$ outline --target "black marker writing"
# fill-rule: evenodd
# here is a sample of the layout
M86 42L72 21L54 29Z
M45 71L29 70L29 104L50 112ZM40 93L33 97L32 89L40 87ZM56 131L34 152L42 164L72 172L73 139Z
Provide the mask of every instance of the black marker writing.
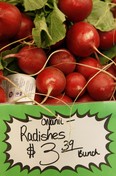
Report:
M34 149L34 144L29 144L29 147L27 149L27 153L29 156L29 158L33 158L32 157L34 158L35 153L36 153Z
M63 131L55 132L51 132L50 126L49 125L48 129L46 129L45 133L43 133L38 129L37 128L32 132L31 130L31 133L26 125L24 125L20 127L20 139L22 142L25 141L29 142L32 141L30 142L34 141L38 142L50 140L50 139L55 140L60 140L65 138L65 132Z
M85 157L92 156L93 157L97 155L100 155L100 153L98 153L97 149L89 151L78 150L78 157L83 158L81 157Z
M46 147L48 148L43 150L45 151L42 151L48 155L46 156L50 158L51 161L51 155L54 156L54 154L56 159L48 163L42 162L42 159L39 164L42 165L49 165L54 163L58 161L60 157L59 153L55 150L56 146L57 145L51 142L49 142L44 144L40 147L42 148L46 148Z

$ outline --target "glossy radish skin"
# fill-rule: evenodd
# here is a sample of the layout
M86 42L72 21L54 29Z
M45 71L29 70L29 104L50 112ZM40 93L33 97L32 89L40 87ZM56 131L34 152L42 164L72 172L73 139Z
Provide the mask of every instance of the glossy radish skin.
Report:
M116 29L113 29L113 30L105 32L99 31L100 40L100 44L99 48L103 50L105 50L109 49L114 45L116 44Z
M63 39L57 42L53 45L51 47L52 50L54 50L62 48L65 43L65 38L63 38Z
M7 97L5 92L3 88L1 86L0 88L0 103L6 103L7 101Z
M66 95L61 94L53 98L49 97L44 104L58 104L56 105L60 104L64 104L65 106L65 103L72 103L73 102L71 98L70 97Z
M2 41L2 42L0 42L0 49L2 50L0 52L5 51L5 50L9 50L11 49L10 46L7 46L10 43L9 41ZM4 48L3 50L2 48ZM7 47L6 46L7 46Z
M71 53L77 56L84 57L90 56L91 54L95 52L95 48L98 48L100 43L100 40L98 32L92 25L86 22L80 22L73 24L69 30L68 30L66 38L66 43L68 48Z
M21 13L21 18L22 16L21 21L21 25L18 32L15 37L16 40L24 38L28 36L31 36L28 38L32 38L31 34L32 36L32 29L34 26L34 24L31 18L24 13Z
M91 76L89 75L92 75L96 73L97 71L98 73L98 71L101 67L101 65L99 61L92 57L87 57L83 58L80 58L80 59L76 67L76 70L80 73L87 79ZM80 64L82 65L79 65Z
M58 6L59 8L66 16L70 21L75 22L83 21L86 17L87 18L90 13L91 13L93 5L92 0L83 0L85 1L79 0L59 0L58 2Z
M86 85L86 81L85 77L81 74L76 72L75 72L68 74L66 77L66 84L65 91L66 95L67 95L72 98L76 98L79 94L80 92L80 95L83 95L85 91L84 86ZM82 90L83 88L83 91Z
M50 90L50 95L55 96L56 96L62 93L64 90L66 83L66 79L63 73L63 72L58 69L54 67L47 67L39 73L36 78L36 85L38 92L45 94L47 94Z
M96 100L101 101L109 100L111 97L115 88L115 83L114 81L108 74L101 72L92 79L87 86L87 90L91 97Z
M47 59L46 53L45 52L42 48L38 48L34 46L24 46L18 53L13 56L17 57L18 64L21 70L25 73L29 74L33 74L39 71L44 65Z
M9 3L4 2L0 2L0 41L5 41L15 36L19 30L21 23L21 14L18 8L15 6Z
M0 84L1 84L4 78L3 73L2 69L1 71L0 69Z
M88 93L85 93L85 94L78 98L76 102L91 102L96 101L91 97L90 96Z
M42 102L42 98L39 94L35 94L34 100L38 103L41 103Z
M115 64L113 64L113 67L116 73L116 56L114 59Z
M116 77L116 67L115 69L116 66L112 65L107 69L106 70L106 71L115 77Z
M59 69L66 75L74 71L76 66L76 60L75 58L68 50L64 49L59 49L61 50L56 50L56 51L55 53L51 55L49 62L49 65L53 66Z

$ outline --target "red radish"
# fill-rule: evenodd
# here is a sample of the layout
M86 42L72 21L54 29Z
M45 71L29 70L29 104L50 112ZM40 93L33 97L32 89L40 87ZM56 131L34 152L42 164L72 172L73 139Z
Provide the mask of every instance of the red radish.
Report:
M79 96L83 94L84 94L85 91L84 86L85 86L87 81L86 80L84 76L80 73L76 72L73 72L69 74L66 76L66 84L65 91L66 95L67 95L72 98L76 98L79 94Z
M66 43L68 48L71 53L77 56L83 57L87 57L91 55L91 54L95 52L96 48L98 48L100 43L100 40L98 32L92 25L86 22L80 22L73 24L68 31L66 37Z
M18 8L15 6L9 3L5 2L0 2L0 41L5 41L15 36L19 30L21 23L21 14Z
M100 40L100 44L99 48L103 50L105 50L109 49L114 45L116 44L116 29L112 29L114 30L104 32L102 31L97 31L99 32Z
M93 5L92 0L83 0L85 1L79 0L58 0L58 5L59 9L63 12L70 21L74 22L83 21L84 19L88 17L92 10Z
M88 79L90 76L91 75L95 74L98 70L100 67L101 69L101 65L99 61L92 57L88 57L80 59L76 67L77 72L81 73L84 77Z
M115 78L116 76L116 71L114 67L114 65L111 65L110 67L106 69L106 71L113 75ZM115 65L115 67L116 67L116 66Z
M16 54L16 56L18 59L18 64L21 70L28 74L33 74L41 70L44 65L47 59L47 57L45 51L41 48L40 48L33 46L26 46L22 48L19 52L19 53Z
M35 94L35 96L34 100L39 103L41 103L42 99L42 98L39 94Z
M88 93L85 93L85 94L78 98L76 102L91 102L96 101L91 97L90 96Z
M61 94L53 98L49 97L45 102L44 104L55 104L53 105L57 104L61 104L72 103L72 99L66 95L65 94Z
M47 59L47 57L45 51L41 48L36 47L31 45L32 46L27 46L29 45L25 46L17 53L15 54L10 54L5 56L4 58L15 57L17 58L18 64L21 70L25 73L29 74L33 74L41 70L45 63Z
M116 72L116 57L114 58L115 66L113 63L113 67Z
M7 41L4 41L0 42L0 52L11 49L10 46L6 46L11 42Z
M58 69L54 67L47 67L44 69L37 75L36 80L36 85L38 92L45 94L52 95L52 96L56 96L62 93L64 90L66 83L66 79L63 73L63 72Z
M7 101L6 93L5 92L3 88L1 86L0 88L0 103L6 103Z
M65 36L64 38L60 40L53 45L51 45L51 49L54 50L62 48L65 44Z
M1 85L3 78L4 80L3 76L3 72L4 71L0 70L0 83Z
M74 71L74 70L76 66L76 60L75 58L68 50L64 49L60 49L58 50L57 50L52 53L51 54L50 60L49 61L49 65L53 66L59 69L66 75Z
M87 90L91 97L96 100L101 101L109 100L111 97L115 89L115 83L113 79L113 78L110 77L107 73L101 72L100 73L96 75L96 76L91 79L87 86Z
M28 36L31 36L28 38L33 38L31 37L32 33L32 29L34 26L34 24L31 18L24 13L21 13L22 18L21 19L21 25L18 32L15 36L15 38L16 40L24 38Z

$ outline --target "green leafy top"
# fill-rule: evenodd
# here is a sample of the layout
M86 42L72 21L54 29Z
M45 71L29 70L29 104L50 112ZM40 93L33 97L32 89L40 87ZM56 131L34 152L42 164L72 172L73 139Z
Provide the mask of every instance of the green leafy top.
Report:
M19 5L20 4L23 8L24 11L33 14L33 15L35 26L32 33L34 40L37 46L40 47L45 48L55 44L56 43L64 38L66 34L66 30L64 24L64 23L66 19L65 15L60 11L57 5L58 1L59 0L2 0L4 1L15 5ZM93 9L91 13L87 19L85 20L87 21L96 27L96 29L98 29L102 31L108 31L113 29L116 28L116 19L114 19L110 9L111 9L111 0L93 0Z
M32 32L33 37L36 44L39 47L45 48L55 44L56 43L64 38L66 33L66 29L64 23L66 19L65 20L65 15L59 10L55 1L54 0L53 4L46 4L46 6L42 10L37 12L35 17L34 24L35 22L35 27Z
M109 2L109 0L105 1L95 0L93 2L93 8L91 13L87 19L86 20L90 23L95 26L95 28L100 30L103 31L108 31L113 29L116 28L116 19L114 19L114 18L111 11L111 7L112 7L111 3L107 3Z
M58 4L58 0L1 0L15 5L19 7L23 11L27 13L32 15L34 22L35 26L32 31L33 38L35 43L38 47L47 48L61 40L65 37L66 33L66 29L64 24L66 20L66 16L62 13L58 7L57 2ZM93 8L91 13L86 20L87 21L92 24L95 28L100 30L103 31L109 31L115 28L116 28L116 19L114 19L111 11L112 5L111 0L93 0ZM110 55L112 57L116 56L116 51L114 48L105 52L106 55ZM106 58L103 62L107 62ZM10 64L8 63L4 63L4 65Z
M46 5L47 1L48 0L24 0L24 4L23 2L25 9L25 11L30 11L40 9L44 7Z

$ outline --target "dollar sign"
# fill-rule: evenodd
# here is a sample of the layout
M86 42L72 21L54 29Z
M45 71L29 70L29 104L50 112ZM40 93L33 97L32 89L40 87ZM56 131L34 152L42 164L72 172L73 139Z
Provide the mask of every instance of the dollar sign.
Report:
M34 158L35 153L36 153L34 149L34 145L33 144L29 144L29 147L27 149L27 153L29 156L29 158L33 158L32 157Z

